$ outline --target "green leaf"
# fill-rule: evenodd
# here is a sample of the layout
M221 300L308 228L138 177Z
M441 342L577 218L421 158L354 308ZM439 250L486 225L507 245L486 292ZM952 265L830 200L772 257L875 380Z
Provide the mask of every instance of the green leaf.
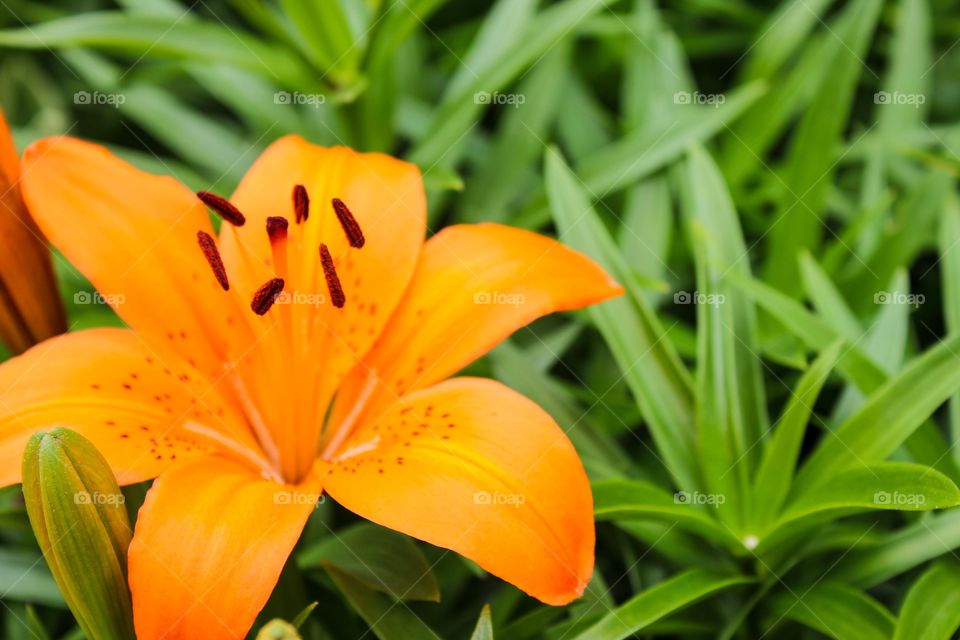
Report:
M955 335L930 349L907 365L899 375L889 380L872 395L862 408L823 440L801 470L796 482L797 486L814 485L829 479L833 474L849 468L882 460L888 456L914 432L939 406L960 389L960 368L956 354L960 348L960 335Z
M773 435L765 448L761 464L754 481L755 526L764 527L779 512L788 495L801 447L806 426L812 415L814 405L824 384L840 356L843 342L835 342L824 350L800 379L775 427Z
M526 34L519 42L491 60L486 71L480 73L460 91L446 97L436 113L425 137L418 142L408 158L413 162L428 166L441 160L450 165L456 159L451 151L476 124L477 116L486 105L484 100L477 98L477 94L485 93L491 95L500 90L519 75L530 65L535 63L551 48L570 35L583 20L601 10L610 0L566 0L548 7L530 21Z
M560 44L533 68L518 87L518 95L524 96L524 103L506 110L488 152L482 156L470 181L459 208L465 221L507 221L510 216L509 206L516 197L530 186L533 177L527 169L541 156L549 132L564 96L565 79L569 71L570 49Z
M363 52L362 44L355 41L351 27L340 0L282 0L281 4L290 21L299 36L302 50L317 67L327 73L338 85L351 85L358 81L357 67Z
M646 627L668 615L708 596L731 587L750 582L747 578L727 575L702 569L691 569L670 578L640 593L621 606L605 615L601 620L576 637L575 640L617 640L630 637Z
M888 535L886 539L862 549L854 549L839 562L832 574L835 578L866 587L870 587L950 551L960 547L960 508L929 515L909 526Z
M765 87L760 83L753 83L738 88L726 94L724 102L716 107L705 107L694 105L682 105L684 111L665 129L661 127L644 127L628 134L616 142L602 147L576 164L575 171L585 187L595 198L630 186L681 158L691 145L704 143L741 116L748 107L764 93ZM548 216L548 204L545 198L538 194L524 213L521 222L529 226L540 225Z
M319 601L314 601L306 606L291 622L294 627L298 629L304 625L313 611L318 605Z
M771 602L771 609L775 616L774 624L783 619L793 620L838 640L888 640L894 632L894 618L880 603L862 592L841 583L821 582L809 588L782 594Z
M825 511L889 510L919 511L945 508L960 505L960 491L950 479L926 466L906 463L888 462L843 471L791 499L785 507L780 523L787 522Z
M327 571L337 587L380 640L407 640L414 638L425 640L440 640L440 637L404 604L369 588L359 580L333 566L328 566Z
M482 610L476 626L471 636L471 640L494 640L493 627L491 616L491 610L489 604L485 604Z
M892 640L950 640L960 625L960 565L949 559L932 566L910 587L903 604Z
M305 550L298 555L297 564L303 569L322 565L327 568L332 567L348 574L369 588L389 594L400 600L439 600L439 591L430 567L422 553L408 536L369 523L360 523L334 533L324 541Z
M667 468L679 486L689 491L700 487L694 452L693 395L689 376L672 347L652 309L648 305L610 235L592 208L579 182L556 151L550 150L546 155L545 169L547 188L554 217L562 239L599 262L628 289L627 295L590 308L589 313L605 338L640 408Z
M748 295L798 337L810 348L818 351L824 349L840 336L824 321L811 313L800 303L769 285L731 273L729 277L740 291ZM908 433L907 448L915 461L933 466L953 479L960 477L950 457L941 455L948 446L936 426L930 421L924 423L914 432ZM838 371L865 394L872 394L888 381L888 375L859 349L856 344L847 344L837 365ZM837 442L836 438L831 437L832 441Z
M758 37L748 49L743 76L748 79L763 78L772 78L804 42L812 28L822 23L821 16L833 0L788 0L781 3L778 9L772 13L758 29Z
M57 607L65 607L65 603L60 591L41 555L33 551L5 547L0 549L0 594L4 600L30 602Z
M684 294L697 304L698 352L697 425L701 448L701 463L708 486L713 491L727 496L729 506L719 509L720 516L734 523L736 529L741 528L749 510L748 486L758 445L766 435L768 423L756 334L756 315L752 299L734 295L723 275L731 271L749 276L749 264L743 258L747 251L735 209L718 168L704 149L694 146L689 152L683 171L680 191L696 266L698 292ZM691 295L705 296L706 304L691 299Z
M944 320L947 331L951 333L960 332L960 203L955 196L951 195L943 212L938 236L939 252L941 262L943 309ZM955 442L960 438L960 394L954 394L950 400L948 416L951 440ZM951 455L960 463L960 448L952 448Z
M79 14L19 29L0 31L0 46L36 49L75 47L90 47L124 53L136 57L142 56L229 64L252 71L289 88L311 91L318 85L314 75L298 56L281 44L274 42L269 44L238 30L196 20L174 20L160 16L105 11Z
M783 190L779 205L772 219L777 221L770 228L768 261L766 267L766 278L788 291L795 291L797 251L804 248L815 248L818 244L830 178L836 160L831 152L839 143L851 109L858 80L865 67L864 60L883 2L879 0L858 0L849 4L827 44L831 69L806 110L791 140L783 176Z
M717 508L715 504L701 506L699 496L704 495L685 491L672 494L648 482L628 480L610 480L593 483L595 517L599 521L611 520L617 522L634 519L661 521L690 531L723 545L733 548L743 547L741 541L711 515L708 510Z
M843 295L837 288L830 278L808 251L802 251L800 255L800 273L804 288L818 314L839 334L852 343L856 343L864 333L863 328L853 312L847 305Z

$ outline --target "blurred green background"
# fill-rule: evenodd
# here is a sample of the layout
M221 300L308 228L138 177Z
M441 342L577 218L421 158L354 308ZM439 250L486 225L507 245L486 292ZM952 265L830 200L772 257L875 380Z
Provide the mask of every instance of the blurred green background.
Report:
M960 434L960 341L960 214L956 186L960 125L960 5L952 0L612 1L291 0L61 2L0 1L0 101L20 144L61 132L102 142L144 169L175 176L193 188L229 193L258 153L279 136L296 132L315 142L388 152L418 163L427 183L431 231L458 222L499 221L548 233L600 260L629 290L624 298L578 314L545 319L519 333L471 369L498 378L543 405L570 434L595 484L598 529L597 572L584 599L562 609L540 605L458 557L354 520L329 502L318 510L261 621L277 616L290 620L309 602L320 601L302 631L307 638L469 638L486 603L496 638L951 638L960 624L960 527L957 438ZM17 488L0 502L0 614L8 638L79 637L36 548ZM119 322L103 304L88 304L90 285L60 258L56 263L73 329ZM146 487L126 489L132 514Z

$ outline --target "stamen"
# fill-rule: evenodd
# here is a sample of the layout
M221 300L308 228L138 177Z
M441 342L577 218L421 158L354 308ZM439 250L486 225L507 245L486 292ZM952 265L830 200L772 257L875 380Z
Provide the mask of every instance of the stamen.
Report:
M201 230L197 232L197 239L200 247L218 282L225 292L229 289L229 283L226 271L214 239L207 233Z
M283 279L279 278L273 278L260 286L254 295L251 304L251 308L257 315L262 316L266 314L273 305L277 298L283 290L285 284Z
M332 204L338 219L351 246L355 248L362 248L366 242L363 233L359 224L351 212L342 200L334 197Z
M266 223L266 230L271 243L274 244L286 240L289 223L287 219L281 216L272 216L267 218Z
M266 223L266 229L270 242L273 261L276 275L281 278L287 278L288 270L287 251L286 242L288 234L288 228L289 224L287 219L283 217L268 217Z
M293 200L296 224L299 224L306 221L309 215L309 207L310 201L305 187L301 184L297 184L294 188L293 193Z
M245 216L232 204L224 198L208 191L200 191L195 195L208 207L213 210L222 218L226 221L235 226L243 226L245 223Z
M342 308L345 303L345 296L341 284L337 275L332 257L326 244L321 243L320 248L320 253L321 263L325 276L331 299L335 307Z

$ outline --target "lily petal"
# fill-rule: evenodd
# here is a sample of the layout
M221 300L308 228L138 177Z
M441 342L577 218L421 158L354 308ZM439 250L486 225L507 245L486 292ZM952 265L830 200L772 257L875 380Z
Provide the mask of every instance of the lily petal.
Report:
M552 239L534 233L497 224L451 226L434 235L426 244L408 293L364 362L354 370L339 390L331 422L338 429L349 429L360 421L360 415L374 416L397 397L447 378L490 350L516 330L546 314L580 308L620 294L623 289L590 259Z
M212 233L208 212L194 194L172 178L147 174L120 160L103 147L67 137L45 138L31 145L24 154L23 193L29 207L44 233L91 282L129 325L159 349L176 352L214 381L220 378L229 354L244 354L259 340L244 319L250 315L236 296L222 290L197 244L197 231Z
M291 134L276 141L254 163L230 200L246 215L247 223L242 227L226 227L221 235L223 257L229 271L241 271L242 254L231 238L261 261L272 264L271 249L265 229L268 216L285 216L290 222L289 243L301 243L299 252L291 255L292 284L305 290L290 293L326 295L327 299L315 308L323 312L317 320L337 336L328 336L323 366L332 382L340 379L369 348L401 298L412 275L423 242L426 220L426 203L421 176L417 166L379 153L359 153L344 147L320 147ZM344 309L334 309L330 303L323 271L319 263L319 244L328 245L347 299ZM363 249L352 249L331 204L334 197L343 201L354 215L366 239ZM308 219L298 226L294 218L293 191L296 185L304 185L310 201ZM263 283L258 279L249 285L252 289Z
M534 403L495 381L459 377L404 397L376 422L363 426L350 441L324 482L331 497L362 517L464 555L491 572L547 604L565 604L581 594L592 573L594 548L592 499L587 478L572 444L549 416Z
M239 464L219 458L201 458L166 472L153 485L140 512L129 552L129 574L137 636L140 640L211 639L243 638L274 587L284 565L320 495L319 473L313 473L299 486L283 485L259 478Z
M50 252L36 224L27 211L21 195L19 158L5 118L0 111L0 339L15 353L22 352L34 344L66 330L65 316L54 276Z
M122 485L152 478L178 461L219 449L218 438L201 435L200 430L242 439L246 428L217 395L209 391L209 384L198 378L185 363L162 360L129 330L108 328L64 334L48 340L0 366L0 487L20 482L21 459L26 442L36 430L53 427L70 427L91 440L107 459Z

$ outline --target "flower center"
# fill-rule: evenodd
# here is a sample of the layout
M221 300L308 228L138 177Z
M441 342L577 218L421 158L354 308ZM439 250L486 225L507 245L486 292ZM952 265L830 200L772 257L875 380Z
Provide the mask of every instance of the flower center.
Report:
M300 245L308 235L301 232L289 239L291 221L281 215L266 218L265 230L269 243L274 275L256 289L249 304L251 311L258 316L265 316L279 302L278 318L279 338L272 348L264 348L264 362L273 364L280 386L291 391L293 402L285 404L289 409L271 416L260 403L264 401L253 384L238 375L234 382L252 429L264 452L272 463L271 474L295 482L308 471L315 457L323 426L323 411L296 401L313 395L323 370L316 362L323 359L323 348L315 349L309 333L322 319L308 310L295 310L280 299L286 288L297 289L304 277L300 262L288 256L288 249L295 252L315 249ZM338 310L346 305L346 295L328 244L320 242L316 249L331 304ZM217 282L224 291L230 291L230 280L214 237L202 230L197 233L198 245ZM331 205L350 248L361 249L365 243L363 231L347 205L339 198L332 198ZM239 227L246 224L247 218L235 205L213 193L201 191L196 196L227 223ZM299 227L308 221L311 211L311 201L306 188L298 183L292 190L293 222ZM306 285L312 291L314 285Z

